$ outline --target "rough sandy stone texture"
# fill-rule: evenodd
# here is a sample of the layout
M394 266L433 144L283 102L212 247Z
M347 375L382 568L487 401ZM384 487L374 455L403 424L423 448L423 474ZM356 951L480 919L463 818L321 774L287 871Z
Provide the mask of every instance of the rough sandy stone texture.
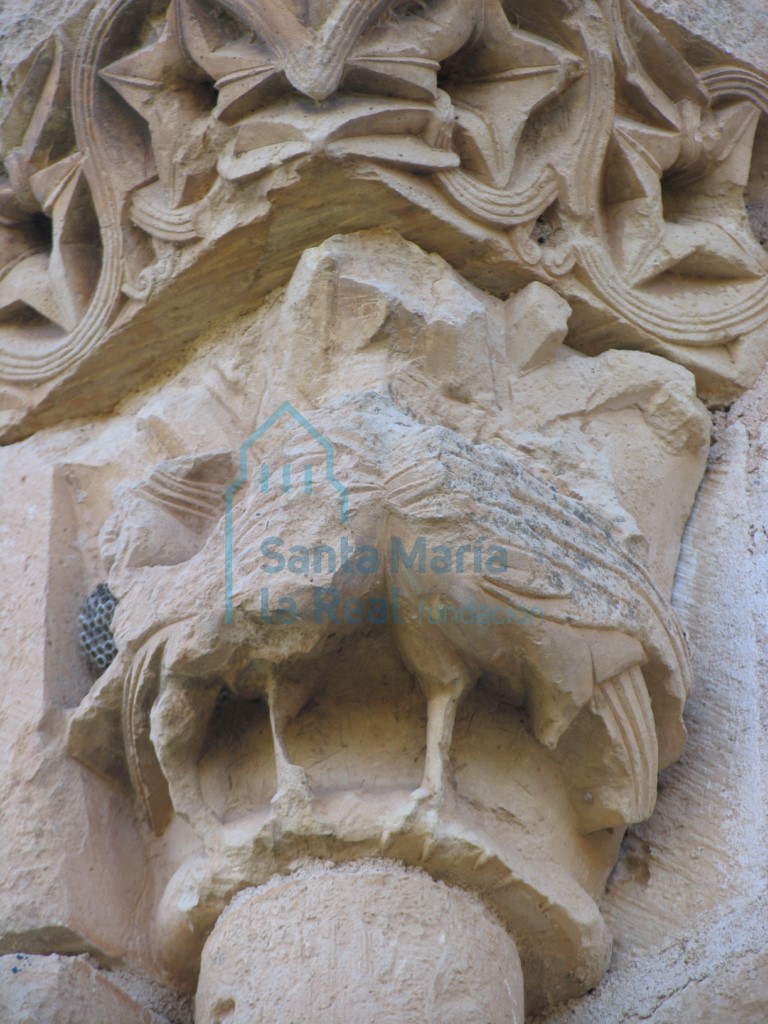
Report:
M179 866L159 905L156 953L180 984L194 985L195 954L234 888L261 883L301 855L325 856L329 832L345 858L385 854L482 893L520 944L529 998L535 1005L591 987L605 969L609 944L595 905L621 835L614 827L643 819L653 808L657 769L676 757L684 738L679 714L689 678L684 643L662 597L671 587L680 537L704 464L709 422L687 370L646 353L612 352L589 358L565 345L569 305L550 288L534 284L503 301L474 289L445 263L390 231L334 237L304 254L289 285L253 323L250 345L237 339L237 375L219 375L225 339L219 330L188 375L197 381L196 393L170 381L138 414L164 441L223 406L241 425L200 434L198 454L167 459L115 495L115 510L100 535L110 588L120 599L114 623L119 654L71 718L70 752L102 774L130 780L159 840L175 820L186 819L206 845L206 853L173 849ZM222 489L234 474L232 454L261 423L272 423L249 451L249 473L233 503L231 624L224 621ZM334 474L348 489L349 522L340 524L338 492L324 488L325 451L284 408L303 409L334 450ZM310 493L263 488L258 466L285 466L311 466L320 485ZM309 564L266 570L263 544L270 535L286 550L302 545ZM341 535L349 550L373 552L378 569L338 568ZM389 593L399 615L363 622L360 601L386 601ZM394 542L409 552L419 542L425 564L395 565L390 555ZM353 604L331 616L316 611L319 591ZM436 554L464 550L462 568L426 558L427 542ZM506 553L497 586L482 549ZM455 625L442 607L486 610ZM276 612L294 606L297 620L283 623ZM548 568L569 572L571 593ZM542 601L538 623L524 610ZM521 650L535 672L520 671Z
M727 422L720 423L708 470L686 536L677 577L676 600L691 642L696 688L685 715L690 735L682 759L664 777L654 820L633 830L623 862L615 873L605 907L617 935L617 951L649 949L678 932L682 923L731 899L761 892L766 883L762 838L766 815L765 739L760 680L764 669L766 592L764 456L759 436L752 439L738 410L756 404L765 379L751 396L735 406Z
M17 439L41 424L58 428L11 451L3 461L2 550L7 556L0 769L3 949L80 951L148 963L152 925L190 978L199 945L233 891L289 866L297 853L392 856L479 890L506 912L538 1001L591 988L605 965L609 943L596 906L624 824L651 813L657 767L678 753L684 684L666 707L663 686L647 694L663 630L616 621L605 605L629 596L643 561L666 598L706 439L688 372L658 359L659 352L695 369L709 396L724 399L756 376L765 347L764 177L756 107L737 101L766 91L749 72L719 80L723 110L708 102L719 52L671 29L684 61L631 4L511 4L507 4L439 3L426 27L418 4L375 26L386 4L302 4L286 21L284 0L258 0L209 23L203 4L147 5L118 26L106 1L72 83L53 46L39 56L2 141L11 152L2 210L3 416ZM356 472L371 453L421 487L426 470L452 469L451 487L486 474L452 540L495 508L494 486L540 509L529 534L513 516L519 556L504 593L545 595L574 633L552 618L527 660L536 684L524 693L515 658L525 646L467 639L420 645L402 631L398 646L323 648L266 658L259 634L220 647L221 508L210 498L229 457L279 392L318 411L330 402L323 359L342 390L379 389L356 435L374 443L348 446ZM752 577L742 540L753 515L745 496L752 422L729 425L690 532L678 589L704 687L690 714L691 756L666 780L658 826L630 837L605 908L618 934L617 968L633 949L651 955L695 917L706 927L725 901L762 890L761 705L754 681L762 636L744 626L745 607L718 605ZM120 478L133 486L115 499L126 572L147 570L121 592L123 660L74 719L71 711L90 686L74 642L79 601L108 572L95 543ZM268 327L222 371L220 328L207 339L211 360L108 422L62 431L62 418L109 411L216 317L251 311L299 265L273 335ZM362 260L344 274L327 236L385 223L422 245L421 258ZM5 67L81 8L72 2L49 7L4 6ZM746 5L731 5L729 19L686 6L688 24L747 48ZM272 47L266 84L241 77L252 13L261 15L257 59ZM336 33L308 34L300 19L343 6L351 20L346 50ZM427 427L452 442L426 461L418 432ZM158 836L135 829L128 777ZM66 760L67 722L82 726L70 749L93 773ZM404 295L404 283L429 284L431 304ZM748 179L756 233L750 235L741 192ZM409 359L392 368L393 347L414 340ZM80 138L65 134L69 101L79 117ZM754 528L748 554L765 550L764 528ZM510 484L519 463L532 471L517 492ZM662 114L663 131L648 130L648 109ZM418 441L399 447L392 439L399 429ZM623 572L595 571L605 555ZM404 35L417 59L402 61ZM285 360L285 381L268 353Z
M768 34L766 30L766 6L764 0L674 0L642 0L642 6L652 13L663 18L663 23L674 32L674 24L680 26L710 47L714 46L728 54L738 62L749 62L762 71L768 70ZM678 35L681 39L684 34L678 31Z
M682 937L650 956L637 957L616 967L594 993L559 1009L545 1018L546 1024L708 1024L761 1024L768 1019L768 898L762 897L741 904L723 916L710 915L709 920L702 919Z
M19 63L25 61L34 50L49 39L52 33L63 29L67 33L78 33L94 5L94 0L42 0L33 4L12 1L0 4L0 81L4 88L0 92L0 114L5 110L9 97L7 87L14 84L14 72Z
M0 957L0 1021L4 1024L171 1024L168 1020L139 1004L85 959L56 956L31 956L19 954Z
M74 706L93 680L77 648L76 610L90 583L88 559L77 539L76 510L84 507L85 479L63 467L55 469L30 451L6 448L0 451L0 549L2 553L4 598L0 634L4 680L0 693L0 952L101 952L108 956L137 955L144 943L134 925L146 897L144 857L130 808L116 791L95 776L82 773L65 754L64 743L65 709Z
M768 559L768 375L764 372L756 387L719 418L710 466L685 538L677 588L678 604L692 642L697 688L685 712L690 735L682 760L664 775L654 818L631 831L602 907L616 936L613 968L595 994L546 1019L559 1024L589 1024L596 1020L635 1022L642 1008L659 1015L647 1018L656 1021L756 1024L768 1018L763 968L758 958L765 945L764 922L768 876L765 853L767 775L765 690Z
M436 883L425 873L401 870L383 863L379 867L363 864L350 869L306 870L300 876L242 892L221 917L205 948L196 1005L196 1024L248 1024L257 1019L263 1024L359 1024L365 1020L382 1024L523 1024L522 976L516 947L501 925L468 893Z

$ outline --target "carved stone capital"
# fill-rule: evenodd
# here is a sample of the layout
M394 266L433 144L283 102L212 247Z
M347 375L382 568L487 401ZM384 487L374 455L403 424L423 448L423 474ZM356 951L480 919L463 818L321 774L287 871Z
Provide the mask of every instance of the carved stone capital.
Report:
M625 826L652 813L658 770L677 758L685 735L681 713L691 682L686 643L668 600L679 537L702 470L709 424L689 372L653 355L627 352L588 358L566 345L569 305L550 288L533 283L504 302L473 287L443 261L390 232L335 237L304 255L287 289L261 317L247 356L248 375L214 399L242 418L240 442L227 451L168 459L122 494L101 535L109 588L119 601L113 626L118 655L70 721L70 751L99 772L129 783L156 843L186 820L200 845L178 847L157 915L156 950L177 984L193 985L201 946L232 893L289 870L297 857L391 858L478 893L506 924L520 946L530 1006L565 997L595 982L605 969L611 945L596 903ZM654 487L668 490L662 510L647 500ZM627 463L628 438L638 454Z

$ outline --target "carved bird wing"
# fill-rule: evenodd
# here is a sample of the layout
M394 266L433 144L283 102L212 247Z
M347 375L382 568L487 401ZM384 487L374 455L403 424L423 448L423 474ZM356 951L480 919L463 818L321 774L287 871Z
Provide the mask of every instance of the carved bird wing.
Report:
M657 719L662 763L670 759L684 735L679 717L692 681L685 642L673 610L655 586L649 574L616 537L612 524L598 513L517 465L513 453L492 446L475 446L445 428L432 427L421 431L397 457L399 466L388 479L389 532L406 538L402 546L412 551L415 537L423 536L455 554L461 546L470 547L460 570L455 561L450 571L444 573L439 562L391 577L407 594L413 620L419 617L419 602L432 600L485 608L497 618L454 627L449 621L441 627L447 641L458 647L478 670L526 677L529 704L538 718L533 727L548 746L554 746L579 710L589 700L597 684L641 663L655 708L674 706L677 712ZM500 619L494 608L522 608L532 613L519 622L513 616ZM473 551L481 538L483 554L475 564ZM490 562L486 555L495 549L506 554Z

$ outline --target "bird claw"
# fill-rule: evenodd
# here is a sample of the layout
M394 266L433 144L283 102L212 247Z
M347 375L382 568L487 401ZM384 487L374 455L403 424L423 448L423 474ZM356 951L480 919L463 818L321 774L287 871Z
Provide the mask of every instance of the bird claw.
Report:
M422 785L410 794L414 805L414 809L422 813L433 817L438 816L445 803L446 793L444 786L434 788Z
M314 797L304 769L296 765L288 765L280 773L278 789L271 800L272 807L285 826L293 822L297 827L300 822L306 822L312 819L311 808Z
M295 799L301 799L307 802L312 801L312 791L304 768L294 764L289 764L281 767L278 778L278 788L271 802L275 804L286 798Z
M424 812L439 814L454 802L457 794L455 784L450 775L446 774L436 783L424 782L415 790L411 794L411 798L414 803L414 807Z
M416 790L412 791L411 796L414 801L418 803L422 803L436 796L437 792L435 789L421 785Z

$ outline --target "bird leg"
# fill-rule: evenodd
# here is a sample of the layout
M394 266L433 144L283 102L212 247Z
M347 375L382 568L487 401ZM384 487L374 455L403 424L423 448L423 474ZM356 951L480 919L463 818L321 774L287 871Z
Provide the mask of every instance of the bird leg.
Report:
M449 690L437 692L427 699L427 745L423 778L420 786L416 793L419 798L432 797L440 801L446 792L454 787L450 767L450 750L459 696Z
M421 785L413 794L418 800L429 799L441 805L446 795L456 790L451 768L450 753L457 710L460 700L473 684L473 678L463 665L459 669L453 664L453 677L446 681L436 682L433 675L420 678L421 686L427 697L427 738L424 771Z
M427 701L427 738L424 771L420 787L412 794L416 800L430 799L440 804L446 794L454 790L450 766L450 751L457 708L462 697L473 685L474 679L463 660L447 641L440 637L425 638L422 631L407 626L397 631L398 647L406 665L415 676Z
M268 704L273 738L277 785L276 792L272 800L273 804L293 803L297 798L302 802L311 801L311 792L305 770L291 761L287 749L285 730L297 711L293 708L288 707L287 693L281 691L292 689L292 684L280 682L271 672L264 687Z

